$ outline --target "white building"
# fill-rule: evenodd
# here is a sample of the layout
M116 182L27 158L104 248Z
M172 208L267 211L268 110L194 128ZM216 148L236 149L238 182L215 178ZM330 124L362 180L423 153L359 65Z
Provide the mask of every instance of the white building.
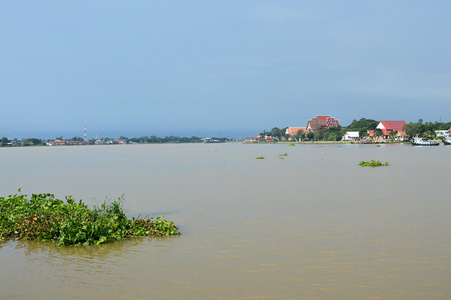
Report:
M359 132L357 131L348 131L350 132L345 132L347 133L343 136L342 140L347 140L352 141L358 139L359 139Z
M449 136L450 132L450 130L436 130L435 133L437 137L442 137Z

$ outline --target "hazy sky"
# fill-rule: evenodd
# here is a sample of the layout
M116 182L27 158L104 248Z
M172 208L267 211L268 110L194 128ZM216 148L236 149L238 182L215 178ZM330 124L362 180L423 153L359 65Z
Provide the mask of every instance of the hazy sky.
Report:
M88 137L125 135L131 137L146 135L215 136L251 136L274 127L305 126L308 120L317 115L331 115L347 126L353 119L400 120L415 122L421 117L424 121L451 121L451 1L381 0L356 1L249 0L205 1L99 0L2 0L0 6L0 136L49 138L62 135L66 138L83 135L84 124L88 126Z

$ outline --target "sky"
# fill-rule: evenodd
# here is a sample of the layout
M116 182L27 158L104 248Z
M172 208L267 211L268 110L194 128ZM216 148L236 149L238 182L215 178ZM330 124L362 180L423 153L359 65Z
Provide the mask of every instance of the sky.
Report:
M89 137L191 136L240 137L252 136L273 128L305 126L308 120L318 115L331 115L347 127L353 119L400 120L415 122L421 118L425 122L451 122L451 17L451 1L383 0L352 1L254 0L201 1L107 0L0 0L0 136L11 138L26 138L83 137L85 124Z

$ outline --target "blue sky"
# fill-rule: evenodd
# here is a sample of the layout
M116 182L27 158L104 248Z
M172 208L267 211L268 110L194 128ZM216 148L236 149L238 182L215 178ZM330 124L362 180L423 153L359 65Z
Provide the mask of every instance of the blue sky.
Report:
M45 138L83 136L84 124L88 126L88 137L100 136L117 137L121 135L132 137L147 135L214 136L250 136L275 127L304 126L309 119L317 115L331 115L347 126L353 119L400 120L415 122L421 117L424 121L451 121L451 51L449 35L451 28L451 1L358 1L264 1L229 1L77 0L2 0L0 7L0 136L24 138L31 137Z

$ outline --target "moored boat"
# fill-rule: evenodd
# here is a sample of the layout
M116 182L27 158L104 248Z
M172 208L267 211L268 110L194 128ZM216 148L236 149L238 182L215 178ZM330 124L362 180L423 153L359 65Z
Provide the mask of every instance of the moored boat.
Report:
M203 138L203 143L224 143L225 141L226 140L221 140L209 138Z
M442 141L444 145L451 145L451 136L446 136L448 137L445 137Z
M439 144L438 142L430 141L427 139L425 139L417 136L413 138L412 137L411 141L410 141L412 145L417 146L438 146Z

